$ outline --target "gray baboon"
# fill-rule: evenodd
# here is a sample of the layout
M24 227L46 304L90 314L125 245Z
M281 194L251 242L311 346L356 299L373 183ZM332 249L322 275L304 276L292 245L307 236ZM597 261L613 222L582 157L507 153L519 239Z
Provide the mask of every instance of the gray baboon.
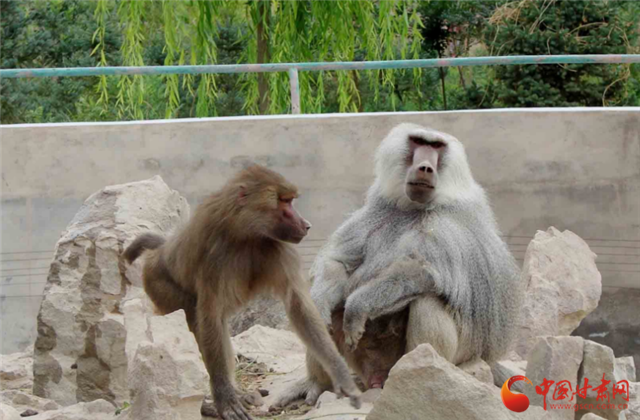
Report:
M380 145L376 154L376 179L368 192L365 204L337 229L314 262L311 272L312 282L311 295L326 324L330 327L333 312L344 306L343 330L345 344L351 351L358 348L367 321L409 308L405 353L424 343L429 343L446 359L457 364L480 358L490 362L500 357L506 350L512 338L522 292L517 264L502 239L484 191L473 179L462 143L450 135L412 124L401 124L393 129ZM277 405L283 405L302 396L312 405L329 384L328 377L311 353L307 353L308 377L281 395Z
M298 196L297 188L277 173L256 164L242 171L224 186L199 205L194 215L184 228L167 240L155 234L145 234L136 239L125 251L125 257L131 263L146 249L143 279L145 290L159 311L164 314L180 309L185 310L190 329L194 333L211 379L212 392L218 413L226 420L247 420L251 418L239 401L233 377L233 354L227 324L228 317L258 294L265 292L275 294L283 300L292 325L311 353L330 375L336 392L350 397L353 406L360 407L360 393L350 375L347 365L338 352L309 296L308 285L300 275L300 259L296 251L289 243L300 243L311 225L297 213L291 201Z

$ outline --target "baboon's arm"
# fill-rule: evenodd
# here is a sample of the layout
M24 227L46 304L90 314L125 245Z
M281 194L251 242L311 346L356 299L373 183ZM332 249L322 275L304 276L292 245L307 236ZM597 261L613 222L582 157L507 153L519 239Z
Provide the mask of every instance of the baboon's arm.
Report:
M365 324L368 319L374 319L380 316L397 312L404 308L412 301L419 297L435 290L434 271L431 264L414 256L409 256L395 262L374 279L354 292L346 299L343 326L345 337L345 342L352 350L356 348L359 340L364 332Z
M289 289L284 297L284 301L287 313L294 329L312 354L320 363L331 378L334 386L335 392L350 398L352 407L359 408L361 404L359 390L352 379L346 363L340 355L308 293L304 287L304 283L301 278L295 280L295 284Z
M362 263L365 257L366 227L362 222L363 216L362 211L357 211L329 238L328 244L318 254L310 272L312 282L311 297L318 309L326 326L331 325L331 313L338 305L342 304L348 295L349 277Z

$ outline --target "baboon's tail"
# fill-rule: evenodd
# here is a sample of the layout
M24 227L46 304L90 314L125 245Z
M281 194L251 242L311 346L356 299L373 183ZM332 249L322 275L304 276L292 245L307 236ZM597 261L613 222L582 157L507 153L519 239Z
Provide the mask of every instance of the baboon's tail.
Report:
M136 238L126 250L125 250L123 255L129 264L133 263L142 253L145 250L150 250L157 249L165 243L165 238L157 234L151 233L145 233Z

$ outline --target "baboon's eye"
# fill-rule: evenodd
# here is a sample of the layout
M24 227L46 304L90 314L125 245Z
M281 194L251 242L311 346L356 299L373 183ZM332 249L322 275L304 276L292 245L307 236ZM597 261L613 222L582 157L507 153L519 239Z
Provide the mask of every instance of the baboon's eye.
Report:
M294 198L287 198L279 197L279 201L285 203L289 204L292 203L293 199Z
M427 141L424 139L420 137L416 136L409 136L409 140L414 143L420 146L427 145Z

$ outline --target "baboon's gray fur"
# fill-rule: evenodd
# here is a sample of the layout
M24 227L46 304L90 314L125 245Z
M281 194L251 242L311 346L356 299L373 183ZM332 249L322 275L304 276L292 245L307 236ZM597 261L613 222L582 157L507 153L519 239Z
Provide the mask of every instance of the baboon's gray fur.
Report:
M345 328L357 329L367 319L395 311L426 295L436 296L444 302L458 329L458 347L453 361L459 363L477 356L490 362L503 355L512 339L522 293L518 266L499 233L493 212L481 186L473 179L462 144L450 135L411 124L401 124L393 129L380 145L376 155L376 180L368 191L366 203L338 228L316 260L312 269L312 298L320 310L325 321L330 321L330 312L345 301ZM409 136L421 137L427 140L444 142L447 146L439 171L440 180L434 200L425 205L409 201L404 191ZM422 313L422 317L432 317L432 313Z
M331 312L344 305L345 310L343 328L347 345L355 346L362 334L366 320L397 311L409 305L406 353L422 343L429 343L445 358L456 365L479 358L489 362L495 361L505 353L514 335L523 291L517 264L500 236L493 212L481 186L473 179L462 144L451 135L411 124L402 124L392 129L376 152L376 180L367 193L365 205L350 216L334 233L316 259L310 273L312 280L311 295L327 326L331 325ZM405 193L405 182L410 160L409 136L446 143L438 168L438 181L433 198L426 205L411 201ZM322 391L330 388L330 382L319 364L309 353L307 359L308 377L294 385L281 396L278 404L283 405L302 396L312 405Z

